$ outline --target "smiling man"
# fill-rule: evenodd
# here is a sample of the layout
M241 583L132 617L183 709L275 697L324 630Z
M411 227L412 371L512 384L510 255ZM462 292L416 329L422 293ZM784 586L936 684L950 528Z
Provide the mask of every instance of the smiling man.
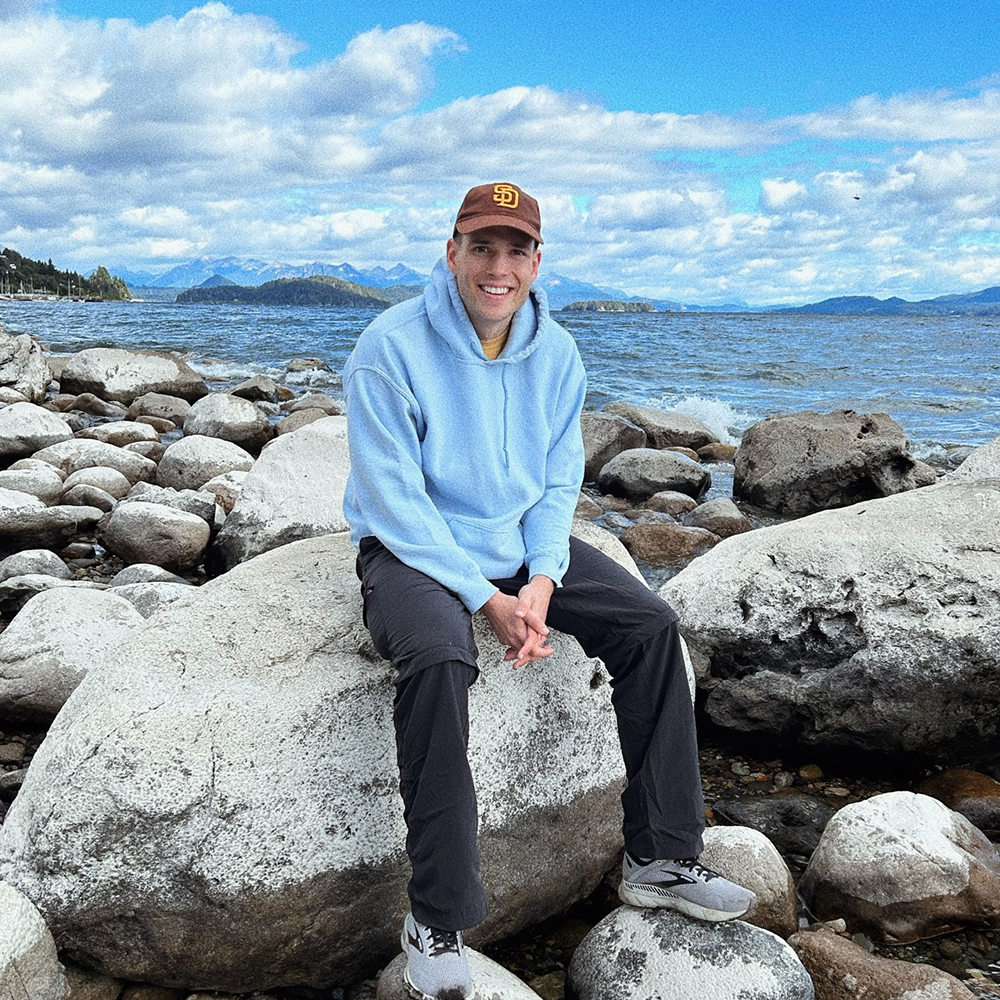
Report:
M483 612L515 669L550 656L549 626L577 637L588 655L602 657L610 674L627 781L623 795L625 856L620 896L631 905L669 907L702 919L725 920L744 914L755 895L698 863L704 819L693 715L675 616L668 606L614 561L569 535L585 466L580 420L586 376L574 341L549 315L543 290L532 286L540 264L541 224L538 203L514 184L498 183L471 188L461 205L453 234L423 296L388 309L363 332L344 371L351 464L344 506L358 554L365 620L377 651L396 666L394 719L411 876L402 945L407 957L404 986L416 1000L467 1000L474 995L461 931L483 921L488 911L479 872L475 791L468 762L468 688L479 674L470 616Z

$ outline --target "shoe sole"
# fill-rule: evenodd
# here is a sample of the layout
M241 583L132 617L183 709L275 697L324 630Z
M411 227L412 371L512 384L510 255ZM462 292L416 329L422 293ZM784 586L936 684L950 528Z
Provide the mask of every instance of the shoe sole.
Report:
M662 889L655 890L640 883L630 883L623 880L619 888L619 896L622 901L630 905L643 908L664 908L676 910L694 918L712 922L719 922L738 918L747 912L749 905L738 911L729 911L709 908Z

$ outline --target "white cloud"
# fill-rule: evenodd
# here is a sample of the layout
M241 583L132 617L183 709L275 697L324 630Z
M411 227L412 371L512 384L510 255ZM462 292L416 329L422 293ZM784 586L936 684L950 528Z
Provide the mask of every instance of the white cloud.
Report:
M779 178L765 178L761 182L765 204L771 208L781 208L795 198L806 193L806 188L796 180L786 180Z

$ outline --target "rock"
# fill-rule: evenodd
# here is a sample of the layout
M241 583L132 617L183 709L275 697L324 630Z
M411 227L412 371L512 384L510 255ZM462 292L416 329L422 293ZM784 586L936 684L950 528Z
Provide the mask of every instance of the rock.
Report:
M64 503L70 505L89 506L97 508L105 512L110 512L118 502L113 496L98 487L87 484L81 483L65 491L63 498Z
M874 939L893 943L908 942L968 927L994 927L1000 925L1000 856L988 838L965 818L931 797L898 790L844 806L831 818L798 886L809 908L821 920L844 917L851 932L864 932Z
M61 417L42 407L30 402L23 402L0 407L0 458L29 456L40 449L72 437L72 433Z
M284 435L292 432L328 416L325 410L315 407L310 407L292 413L275 423L275 430L277 435Z
M132 486L130 480L121 472L114 468L94 466L78 470L67 476L63 485L66 490L78 485L87 485L97 487L116 499L120 499L127 495Z
M278 386L272 379L263 375L256 375L228 391L233 395L252 401L260 401L279 402Z
M954 768L938 773L921 783L916 791L937 799L953 810L963 815L972 823L990 837L1000 837L1000 782L985 774L967 768ZM0 579L2 579L2 564L0 564Z
M0 488L0 524L10 514L21 512L39 512L45 510L45 505L39 498L34 495L15 490Z
M127 503L145 502L164 505L193 514L201 518L211 527L215 522L216 505L213 495L204 492L187 489L181 490L144 483L137 483L129 492L122 502Z
M63 481L67 477L67 473L51 465L51 463L42 461L33 457L31 458L22 458L17 460L10 465L6 471L41 470L47 472L54 471Z
M288 408L290 413L316 408L323 410L326 415L342 415L344 411L342 405L333 400L329 395L319 392L309 392L292 403Z
M848 1000L855 997L871 1000L975 1000L975 995L957 979L934 966L878 957L857 944L826 929L801 931L790 938L789 942L812 977L818 1000Z
M841 507L879 497L884 497L928 484L909 453L909 443L901 427L885 413L859 414L848 409L826 413L807 411L768 417L744 431L735 459L733 496L772 511L799 515L819 510Z
M69 580L74 576L59 556L47 549L28 549L9 556L0 561L0 581L30 574L40 574Z
M27 768L23 768L13 771L0 772L0 801L11 803L20 789L27 774Z
M99 536L102 544L126 563L151 563L175 570L191 569L200 562L210 538L210 527L203 518L195 514L159 503L122 501L101 525Z
M116 588L138 583L163 582L190 585L187 580L157 565L149 563L135 563L125 567L116 574L109 583L109 587Z
M61 577L38 574L27 574L8 578L0 584L0 606L7 615L14 614L36 595L55 589L65 589L70 588L104 590L106 585L95 581L74 579L68 580Z
M58 957L54 940L43 919L31 901L13 886L0 881L0 997L12 1000L65 1000L68 996L68 989Z
M700 528L687 528L675 523L665 522L661 524L637 524L625 530L621 537L622 542L633 558L654 565L674 565L686 562L718 543L721 539L711 532Z
M118 1000L122 993L122 983L114 979L71 964L65 964L65 975L70 989L70 1000Z
M138 454L152 461L158 465L165 453L167 445L160 441L142 441L128 444L124 446L125 450Z
M724 538L751 530L752 525L748 518L741 512L734 502L726 498L716 498L699 505L683 517L682 523L687 526L705 529L719 537Z
M647 441L646 433L626 418L613 414L588 411L581 414L581 422L585 451L585 481L595 481L604 465L621 452L626 450L646 447Z
M92 467L110 468L119 471L133 484L139 481L150 481L156 476L156 463L133 452L104 442L74 438L47 447L35 453L34 457L50 464L68 474Z
M111 418L119 421L123 419L127 412L127 408L120 403L109 402L89 392L70 397L70 403L66 405L59 405L60 410L75 410L92 415Z
M581 540L586 542L617 562L625 568L637 579L644 582L644 577L631 556L616 536L592 522L575 518L572 524L571 534ZM694 680L692 674L690 681L693 687Z
M177 427L181 427L191 406L188 401L177 396L154 392L142 394L133 400L127 411L130 418L135 419L139 416L144 415L168 420Z
M155 416L141 414L134 418L135 422L147 425L159 434L175 433L178 427L170 420Z
M60 549L74 536L93 529L105 513L97 508L66 505L30 507L13 507L6 504L4 495L7 491L0 490L0 556L28 548L46 547Z
M260 553L299 539L348 529L343 513L343 497L350 465L346 432L346 417L329 417L277 439L267 447L243 481L239 496L210 550L207 562L208 571L215 576Z
M56 470L44 463L39 463L44 468L14 469L7 469L0 471L0 489L9 490L24 493L37 498L44 504L55 502L61 497L63 489L63 480Z
M185 435L202 435L231 442L252 453L257 453L274 435L274 430L266 414L250 401L227 393L213 393L194 403L184 420L183 426Z
M320 358L306 357L292 359L286 365L286 372L301 372L319 370L331 372L332 370L327 362Z
M254 459L248 452L233 443L206 436L197 435L185 437L168 446L159 465L156 481L159 485L179 489L192 489L197 490L213 477L232 471L247 471L254 465Z
M718 872L723 876L753 891L758 900L741 919L786 939L798 929L798 901L792 874L776 848L761 832L741 826L713 826L704 831L704 849L699 858L700 863Z
M696 500L687 494L671 490L657 492L642 504L645 508L655 511L668 514L674 517L680 516L694 510L698 505Z
M54 717L91 667L98 669L122 639L143 622L141 615L122 597L104 590L65 587L40 593L29 601L0 636L0 717L17 720L48 721Z
M66 393L91 392L105 400L112 400L130 404L138 397L151 392L169 394L193 401L207 394L208 390L202 378L178 357L162 353L109 348L91 348L72 355L60 374L60 389Z
M700 461L711 463L733 462L737 449L735 445L718 442L713 442L696 449L696 453Z
M621 416L641 428L647 435L648 446L655 449L660 449L679 446L696 450L715 441L717 436L704 425L694 419L677 413L664 411L654 408L616 402L605 406L604 412Z
M808 858L813 853L827 824L834 813L834 809L821 799L807 793L790 790L766 797L750 796L733 800L716 801L712 808L717 819L759 831L784 855L799 855Z
M567 982L577 1000L690 1000L694 997L728 1000L814 1000L813 982L792 949L782 940L770 932L738 920L719 923L700 922L676 912L621 906L598 923L575 951L569 966Z
M471 948L466 948L469 966L474 986L476 1000L540 1000L539 996L512 973L484 955ZM402 977L406 959L401 952L379 976L375 1000L411 1000L411 994L404 988Z
M704 669L698 681L707 693L705 712L714 723L732 731L760 733L799 746L898 755L956 765L994 755L1000 736L1000 605L996 569L1000 538L1000 482L984 480L942 484L734 536L694 561L659 590L678 613L682 629Z
M8 386L0 385L0 404L7 405L23 402L29 402L28 398L22 393Z
M574 512L574 517L589 520L593 520L599 517L603 514L603 510L599 504L590 497L581 493Z
M988 478L1000 478L1000 437L996 437L989 442L976 449L952 472L945 477L947 481Z
M51 379L51 374L41 347L26 334L12 335L0 325L0 386L8 387L23 395L29 403L39 403L43 401Z
M88 674L48 731L0 832L0 873L36 901L65 950L87 967L124 979L236 992L293 984L319 987L358 980L395 956L407 903L403 824L392 727L393 668L377 659L363 624L354 549L343 533L297 542L263 554L174 602ZM482 865L493 912L476 930L473 946L513 934L591 894L621 847L619 798L623 771L606 680L599 661L584 657L574 639L560 635L544 671L513 671L500 666L500 648L478 617L475 624L485 675L471 690L470 756L480 804Z
M697 462L699 459L698 452L692 449L680 446L672 446L664 450L667 450L681 455Z
M623 451L608 462L602 469L597 478L598 487L604 492L627 498L634 501L643 501L664 490L675 490L697 498L704 494L711 484L711 475L696 462L674 452L645 448L637 448Z
M233 471L214 477L201 486L200 490L214 496L216 502L227 515L231 512L240 494L243 482L248 473L244 471Z
M193 586L186 581L179 582L159 581L148 581L113 586L115 594L128 601L143 618L148 618L176 600L190 595Z
M155 429L147 424L129 420L123 420L90 426L76 433L76 437L97 440L120 447L139 441L157 441L159 437Z

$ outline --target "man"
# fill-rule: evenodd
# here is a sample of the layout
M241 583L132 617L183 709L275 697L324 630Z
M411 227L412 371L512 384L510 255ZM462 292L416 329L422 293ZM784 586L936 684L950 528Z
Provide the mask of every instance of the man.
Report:
M358 552L365 615L376 649L397 667L394 719L412 879L401 945L408 958L403 984L417 1000L466 1000L473 992L461 932L483 920L488 910L479 872L475 791L467 759L468 689L478 673L470 616L483 612L515 669L549 656L549 626L576 636L588 655L602 657L609 671L626 773L622 900L637 906L667 906L710 921L738 917L754 902L754 895L698 863L704 819L693 717L674 612L614 561L569 535L585 464L579 420L585 393L585 374L573 338L549 317L544 292L531 286L538 273L542 240L538 203L515 185L502 183L471 188L461 205L447 249L422 297L388 309L363 332L344 371L351 464L344 506Z

